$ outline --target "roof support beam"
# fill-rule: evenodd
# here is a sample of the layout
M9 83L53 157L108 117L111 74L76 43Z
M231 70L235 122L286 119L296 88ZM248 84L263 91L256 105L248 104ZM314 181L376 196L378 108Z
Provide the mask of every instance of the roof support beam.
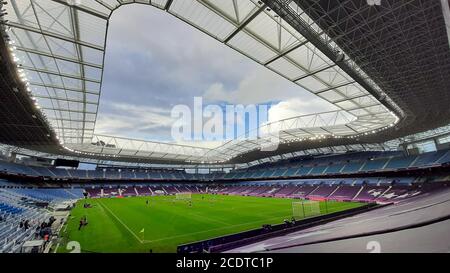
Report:
M95 0L95 1L103 6L108 9L112 11L115 9L115 8L111 6L103 1Z
M293 80L295 82L301 80L310 76L312 76L325 70L332 68L336 66L336 64L334 64L329 66L328 66L318 70L314 71L311 72L301 76Z
M68 88L63 86L54 85L50 85L36 82L30 82L30 85L33 86L38 86L46 88L58 89L65 90L73 92L90 94L99 96L99 92L92 91L79 89L72 88Z
M45 52L32 49L19 46L15 46L18 51L22 51L28 53L34 54L47 57L74 63L78 64L92 67L100 69L103 69L103 66L101 65L83 61L78 60L73 58L56 55Z
M266 66L279 59L294 51L295 50L308 43L309 41L305 40L307 41L302 42L288 50L279 55L276 56L264 64Z
M95 121L84 120L76 119L59 118L55 118L51 117L53 118L49 118L49 120L62 121L75 122L84 123L82 122L89 123L95 123ZM58 110L60 109L55 109L57 110ZM50 109L53 110L54 110L54 109Z
M76 127L65 127L53 126L52 128L60 130L80 130L83 128L79 127L78 128ZM84 129L87 131L94 131L94 129L86 128Z
M49 110L49 111L53 111L68 112L79 113L83 114L84 113L88 114L92 114L96 115L98 113L94 112L86 112L78 110L68 109L54 108L44 107L40 107L40 109Z
M360 98L368 96L370 96L370 94L363 94L356 96L342 99L334 101L332 102L335 103L339 103L351 100Z
M98 103L97 102L93 102L81 100L69 99L60 97L46 96L38 95L34 95L32 96L36 98L47 99L56 100L69 102L82 103L90 104L94 105L98 105Z
M72 5L67 2L68 1L60 0L52 0L52 1L63 5L79 11L84 12L90 15L101 18L102 19L107 20L109 19L109 15L94 10L84 6L76 5Z
M331 60L333 61L345 72L376 98L379 98L380 94L369 84L366 81L359 73L354 70L344 61L339 61L339 52L336 52L327 44L307 25L300 18L298 14L289 6L292 1L282 0L262 0L265 4L273 10L282 18L302 35ZM399 114L395 106L388 103L386 99L379 102L384 105L389 109ZM299 7L303 9L302 1L294 0Z
M87 81L100 84L101 82L101 81L93 79L88 78L84 78L81 76L75 76L70 74L66 74L53 71L26 66L22 66L22 68L28 70L36 72L54 75L62 77L70 78L79 80L83 81Z
M332 90L339 88L344 87L348 85L354 84L356 83L355 81L351 81L340 85L333 86L325 89L320 90L316 92L314 92L315 95L319 94Z
M249 17L243 22L238 26L238 28L225 39L224 42L226 44L237 34L242 30L266 8L266 6L264 3L262 6Z
M165 11L168 11L170 8L173 2L173 0L168 0L165 5L164 8Z
M8 23L4 23L4 24L13 28L20 29L40 34L46 36L62 40L68 42L87 47L97 50L102 51L104 51L104 47L78 40L75 40L74 38L47 31L38 29L33 27L23 25L12 22L6 22Z

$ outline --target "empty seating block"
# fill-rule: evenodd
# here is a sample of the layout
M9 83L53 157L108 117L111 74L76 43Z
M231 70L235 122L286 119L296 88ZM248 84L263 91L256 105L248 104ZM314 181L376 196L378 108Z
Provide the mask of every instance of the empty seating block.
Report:
M411 163L415 160L416 156L403 157L403 156L401 157L396 157L391 159L386 166L385 169L396 169L405 168L409 167Z
M344 166L344 164L335 164L328 166L328 167L325 172L327 174L333 174L340 173Z
M317 166L312 169L309 174L310 175L318 175L323 174L325 170L326 170L328 166L324 165L326 166Z
M342 169L342 173L351 173L358 172L361 168L363 164L363 162L351 162L347 164L346 164L344 168Z
M412 167L428 166L433 164L438 160L445 155L446 151L439 151L437 152L432 152L419 155L415 162L412 165Z
M372 171L379 170L383 168L387 161L387 159L382 158L380 159L375 159L367 161L366 162L362 169L362 171Z

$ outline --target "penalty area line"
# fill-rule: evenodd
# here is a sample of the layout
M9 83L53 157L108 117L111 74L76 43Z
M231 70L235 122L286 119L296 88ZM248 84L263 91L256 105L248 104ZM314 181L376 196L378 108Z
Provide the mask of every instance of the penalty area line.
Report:
M116 218L119 222L120 223L137 239L139 243L143 244L146 241L144 241L137 236L122 220L118 217L105 205L101 202L99 202L102 207L106 209L109 213Z
M153 240L145 240L141 242L143 243L150 243L168 240L172 239L185 237L200 234L227 229L252 224L259 223L263 223L268 221L278 219L282 217L272 217L274 218L269 218L264 220L249 222L244 223L240 224L230 225L218 228L216 228L194 232L183 234L173 236L165 237ZM287 216L285 217L290 217L288 216Z

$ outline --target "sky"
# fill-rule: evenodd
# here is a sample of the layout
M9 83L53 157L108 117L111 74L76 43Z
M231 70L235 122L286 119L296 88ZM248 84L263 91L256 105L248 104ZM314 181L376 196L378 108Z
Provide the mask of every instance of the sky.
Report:
M173 107L180 104L192 107L195 97L202 97L204 105L215 104L222 106L230 104L244 104L269 105L268 122L304 114L328 111L334 109L332 105L317 97L189 25L167 13L150 6L140 5L126 5L115 11L111 17L108 36L101 98L95 133L142 139L172 142L171 129L175 119L170 116ZM202 140L204 146L217 145Z

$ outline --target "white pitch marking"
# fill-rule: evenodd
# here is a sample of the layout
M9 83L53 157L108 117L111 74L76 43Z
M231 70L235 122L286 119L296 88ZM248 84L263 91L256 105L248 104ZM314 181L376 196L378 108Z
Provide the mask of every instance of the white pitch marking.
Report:
M109 211L125 228L142 244L145 242L139 238L140 237L136 235L122 220L118 217L105 205L101 202L99 202L102 206L103 207Z
M173 236L166 237L154 240L145 240L142 242L146 243L150 243L155 242L172 239L175 238L184 237L196 234L200 234L209 232L214 231L241 226L256 223L265 222L269 220L278 219L281 217L275 217L273 218L266 219L264 220L251 222L247 222L242 224L231 225L223 227L206 230L195 232L184 234ZM288 217L290 216L286 216L284 217Z

